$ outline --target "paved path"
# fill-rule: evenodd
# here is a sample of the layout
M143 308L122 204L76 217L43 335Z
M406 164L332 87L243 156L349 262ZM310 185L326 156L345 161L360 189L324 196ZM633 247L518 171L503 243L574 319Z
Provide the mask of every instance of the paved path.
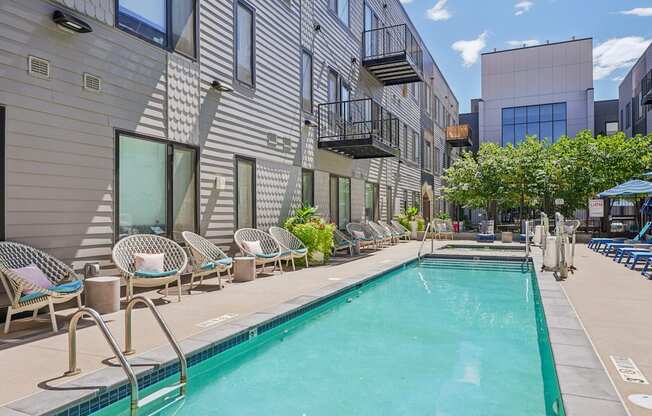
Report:
M643 278L638 271L632 271L604 256L593 252L584 245L577 244L575 264L578 270L565 281L562 285L588 333L599 355L632 415L652 415L652 410L646 410L628 401L627 396L631 394L652 394L652 385L639 385L622 381L610 359L612 355L632 358L644 375L652 382L652 281Z

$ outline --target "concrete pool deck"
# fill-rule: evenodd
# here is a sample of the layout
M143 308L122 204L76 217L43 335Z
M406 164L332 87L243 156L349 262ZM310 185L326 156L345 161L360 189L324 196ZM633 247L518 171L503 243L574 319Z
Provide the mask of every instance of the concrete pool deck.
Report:
M161 306L160 311L185 349L195 350L215 340L214 334L231 335L244 330L250 324L259 323L323 296L414 258L419 244L411 241L353 260L342 257L332 265L267 277L254 282L233 284L222 291L197 292L191 296L185 295L181 303L173 302ZM5 379L17 380L0 390L0 403L12 402L0 410L0 416L19 416L39 414L46 409L56 409L57 402L76 400L87 389L106 381L107 365L111 368L112 354L97 329L92 324L79 330L79 365L84 371L82 378L60 378L67 365L67 334L62 331L57 334L47 333L47 322L38 325L35 333L34 322L17 322L16 331L0 339L0 361ZM558 305L555 298L563 297L560 303L566 302L562 287L570 294L572 284L588 280L578 278L592 269L580 263L580 257L591 264L597 255L578 245L578 272L560 286L549 274L538 276L556 361L562 361L562 371L567 368L572 375L560 374L560 384L570 386L572 394L564 396L569 415L623 415L622 406L602 368L603 362L620 390L609 360L603 357L599 340L593 339L603 361L598 361L579 323L574 323L572 328L566 328L565 315L575 317L570 305ZM135 369L139 373L174 358L166 348L156 347L166 343L149 313L139 310L134 313L135 343L140 365ZM123 343L123 311L105 317L119 344ZM512 256L520 254L501 250L491 253L481 249L477 251L465 249L461 254L475 256ZM46 400L15 400L38 391L43 392L35 397ZM617 271L640 276L604 258ZM123 377L120 369L113 366L110 378ZM639 386L635 393L647 393L649 386ZM650 414L649 410L637 413L639 409L630 409L634 415ZM442 241L434 244L438 248L452 242ZM441 250L441 254L458 254L451 250ZM534 251L535 264L540 263L539 255ZM71 310L57 313L63 319ZM591 334L590 323L581 318ZM158 299L158 294L151 292L147 295ZM646 368L632 356L645 373ZM508 246L495 242L495 248ZM206 289L216 289L208 282ZM606 353L618 356L624 353ZM646 289L652 293L652 285ZM456 242L466 245L470 242Z

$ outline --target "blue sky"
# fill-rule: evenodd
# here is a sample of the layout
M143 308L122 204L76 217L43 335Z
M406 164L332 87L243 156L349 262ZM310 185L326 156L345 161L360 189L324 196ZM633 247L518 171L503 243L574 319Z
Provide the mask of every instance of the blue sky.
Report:
M469 111L469 100L480 96L480 52L513 48L526 42L530 44L563 41L573 37L592 37L594 49L594 83L596 100L617 98L619 81L643 52L652 39L652 0L401 0L459 101L461 112Z

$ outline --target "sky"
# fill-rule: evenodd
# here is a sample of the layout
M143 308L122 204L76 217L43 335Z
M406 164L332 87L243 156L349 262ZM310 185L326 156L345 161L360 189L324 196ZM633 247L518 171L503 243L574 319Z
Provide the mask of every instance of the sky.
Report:
M460 103L460 112L469 112L471 98L480 98L480 54L495 49L501 50L541 43L564 41L573 38L593 37L594 88L596 100L618 98L618 85L652 40L652 0L400 0L403 4Z

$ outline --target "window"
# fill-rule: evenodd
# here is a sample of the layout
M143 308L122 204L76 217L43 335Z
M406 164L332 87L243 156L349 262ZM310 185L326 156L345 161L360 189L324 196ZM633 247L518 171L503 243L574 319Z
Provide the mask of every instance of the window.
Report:
M403 196L402 203L403 207L402 208L404 212L407 210L408 206L408 192L407 190L403 190Z
M0 105L0 150L1 154L0 159L0 189L4 193L6 188L5 185L5 147L5 133L5 125L6 111L4 107ZM0 240L5 240L5 202L5 198L0 198Z
M302 203L305 205L314 206L314 172L310 170L302 170Z
M119 133L117 137L117 182L118 194L117 209L119 220L118 239L128 235L141 233L162 235L180 240L182 231L195 231L197 227L197 181L196 177L197 155L196 149L178 144L126 133Z
M301 75L302 89L302 108L304 112L311 113L313 112L313 68L312 55L308 51L304 50L302 54L302 71Z
M502 108L502 145L516 145L524 140L528 136L534 136L542 140L549 140L554 141L558 140L561 136L566 135L566 103L557 103L553 104L548 104L518 107Z
M364 38L365 57L370 57L379 55L382 38L381 38L383 31L377 30L380 26L380 21L378 16L366 1L365 4L364 27L365 31Z
M330 213L332 222L336 223L339 229L344 229L351 220L351 187L350 178L331 175L330 178Z
M400 150L400 155L403 159L408 157L408 146L409 134L409 130L408 126L404 124L403 126L402 133L402 138L400 138L400 144L399 142Z
M613 121L615 122L606 122L605 125L605 130L607 136L612 135L617 133L619 129L619 125L617 121Z
M429 84L424 84L424 93L425 111L427 115L431 115L432 113L432 103L431 88Z
M179 52L190 57L196 57L196 0L177 0L173 1L161 0L118 0L118 6L117 27L161 47Z
M627 103L626 108L625 117L625 128L630 128L631 126L631 103Z
M336 13L341 22L348 27L349 25L349 0L329 0L329 7L332 11Z
M254 63L255 59L254 42L254 36L255 18L253 8L238 0L236 12L236 31L235 36L236 74L236 79L241 82L250 86L254 86Z
M235 182L236 206L236 228L256 228L256 220L255 213L256 209L255 202L255 160L236 157L236 178Z
M386 188L386 217L388 222L392 220L394 215L394 200L393 191L392 187L388 186Z
M431 172L433 167L432 160L432 147L429 141L424 141L424 149L423 166L424 170Z
M376 221L379 217L379 189L378 184L371 183L365 182L365 219L368 221Z
M623 110L621 108L620 111L620 125L623 126L624 124L623 114Z
M441 174L441 158L440 149L439 147L435 147L434 152L434 157L435 173L440 174Z
M412 131L411 144L412 142L411 155L411 160L417 162L418 162L419 152L419 135L416 131Z

